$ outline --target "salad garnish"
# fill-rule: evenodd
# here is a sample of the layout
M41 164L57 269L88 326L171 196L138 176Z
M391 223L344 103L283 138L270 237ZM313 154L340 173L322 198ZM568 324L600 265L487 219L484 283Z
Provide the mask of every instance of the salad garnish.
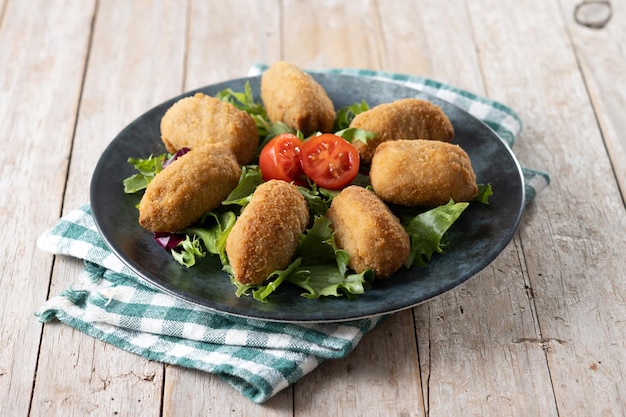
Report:
M223 270L229 274L234 285L237 296L250 295L258 301L265 302L286 282L301 288L301 296L312 299L329 296L353 298L371 288L374 278L372 269L356 275L348 268L349 254L337 247L330 221L325 215L333 199L345 184L333 189L322 187L311 177L294 170L300 178L280 178L295 182L299 191L305 198L313 219L312 224L300 237L299 244L292 262L285 269L273 271L262 285L239 284L233 277L225 250L227 237L241 211L249 202L257 186L268 179L258 164L243 165L239 184L222 203L220 207L206 214L194 226L172 233L155 233L155 240L178 262L186 267L191 267L208 255L218 257ZM450 228L471 203L451 201L444 205L427 210L420 208L390 207L399 218L410 239L412 249L405 265L408 269L413 266L427 267L435 253L442 253L449 243L447 237ZM243 92L236 92L231 89L222 90L215 97L228 102L249 113L255 121L262 139L258 155L275 137L285 135L298 147L305 140L301 132L295 132L283 123L271 124L262 104L255 101L251 86L247 82ZM127 160L138 172L123 181L124 193L136 193L145 189L153 178L180 154L165 153L157 156L151 155L145 159L132 157ZM376 135L360 129L348 128L353 117L369 108L365 100L338 110L334 135L345 140L347 145L354 141L368 141ZM478 184L479 192L473 201L486 204L493 193L491 184ZM369 187L369 176L360 172L351 182L362 186Z

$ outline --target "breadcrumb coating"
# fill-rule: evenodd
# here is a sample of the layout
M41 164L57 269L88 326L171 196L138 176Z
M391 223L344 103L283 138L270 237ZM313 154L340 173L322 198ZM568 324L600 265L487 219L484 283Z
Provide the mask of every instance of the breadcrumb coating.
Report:
M304 231L309 220L309 210L304 198L294 185L280 180L271 180L258 186L253 195L250 202L245 208L233 227L227 239L226 246L226 252L236 280L244 284L261 284L274 270L287 268L297 248L299 237Z
M223 144L210 144L196 148L181 156L154 177L146 189L139 206L139 222L141 226L154 232L174 232L189 226L198 220L205 213L218 207L222 202L238 184L241 173L241 169L232 151Z
M400 139L425 139L450 142L454 134L453 125L440 107L428 101L412 98L408 98L378 105L369 110L356 115L349 126L377 133L376 137L366 143L359 141L353 143L358 150L361 160L366 164L370 163L374 154L376 147L383 142Z
M325 133L332 131L335 118L334 106L323 87L310 76L295 66L283 61L274 63L262 76L261 83L261 94L268 116L272 123L282 122L294 129L302 131L304 135L308 136L318 131Z
M350 257L349 265L357 274L369 269L373 269L377 279L388 278L395 272L402 267L408 258L410 249L410 241L408 235L398 220L380 198L370 191L358 186L349 186L333 199L331 206L327 213L327 217L331 220L338 246L347 251Z
M475 197L478 191L475 172L473 170L469 156L460 146L444 142L424 140L397 140L380 144L376 150L370 167L370 178L372 186L377 194L386 202L406 206L418 206L433 207L448 203L451 198L454 202L469 201Z
M235 155L239 164L244 165L250 162L255 155L259 144L259 137L256 124L249 114L231 104L201 93L197 93L193 96L184 98L178 101L167 110L161 121L161 130L162 140L168 151L173 153L184 147L192 149L208 143L222 143L229 147Z

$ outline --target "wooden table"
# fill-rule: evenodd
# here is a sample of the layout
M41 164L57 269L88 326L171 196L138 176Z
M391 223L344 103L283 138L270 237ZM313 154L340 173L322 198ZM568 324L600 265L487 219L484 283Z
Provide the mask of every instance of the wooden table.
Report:
M0 158L1 273L0 287L0 416L197 416L202 415L329 416L626 416L626 213L624 203L626 184L626 50L626 2L613 0L613 19L601 30L577 25L572 16L578 0L351 0L232 0L228 1L0 0L0 137L5 145ZM65 213L86 202L92 171L103 149L124 126L151 107L186 90L245 75L253 62L272 63L283 58L303 68L360 67L426 76L496 99L516 109L526 126L514 149L523 165L549 172L553 183L528 207L519 232L497 260L469 282L424 305L398 313L366 336L348 358L328 362L263 405L252 404L213 375L151 362L103 343L59 323L42 326L32 313L49 297L65 289L82 269L79 261L50 255L36 248L36 238Z

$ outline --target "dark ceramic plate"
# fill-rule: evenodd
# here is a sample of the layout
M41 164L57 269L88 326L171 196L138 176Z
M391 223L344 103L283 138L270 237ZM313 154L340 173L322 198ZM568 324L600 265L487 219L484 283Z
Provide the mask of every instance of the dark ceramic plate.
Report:
M124 195L122 181L134 173L134 168L126 162L129 157L144 157L165 152L160 136L160 120L167 109L182 96L176 97L152 109L127 126L111 143L101 157L93 175L90 192L91 206L95 222L107 244L117 256L141 277L173 295L209 309L240 316L275 321L298 322L324 322L357 319L406 309L431 299L461 284L491 263L512 239L520 222L524 207L524 188L520 167L506 144L485 124L457 107L413 89L395 83L345 75L322 74L314 76L325 88L337 109L364 99L371 106L407 97L427 99L441 106L452 122L455 130L454 142L460 144L470 156L479 183L492 183L494 192L489 205L471 204L449 231L449 244L443 254L435 254L428 268L416 267L400 270L388 280L378 282L364 294L352 300L334 297L311 300L301 297L298 287L285 284L264 304L249 297L236 297L234 287L216 259L202 258L195 267L187 269L176 262L152 240L152 234L139 226L136 206L141 195ZM242 92L246 81L250 81L253 92L258 96L260 77L251 77L224 82L184 94L191 95L199 91L212 95L226 88Z

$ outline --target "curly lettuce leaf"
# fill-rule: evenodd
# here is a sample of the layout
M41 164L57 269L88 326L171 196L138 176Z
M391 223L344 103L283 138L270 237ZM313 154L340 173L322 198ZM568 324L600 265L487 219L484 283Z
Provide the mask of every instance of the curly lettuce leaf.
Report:
M361 102L355 103L339 109L336 114L336 117L334 125L334 131L339 131L348 128L353 119L356 115L365 111L369 110L369 106L363 99Z
M222 203L222 205L235 205L244 206L248 204L255 190L263 181L261 172L258 166L254 165L247 166L243 166L239 182L237 186Z
M224 265L228 264L228 259L226 253L226 240L235 223L237 217L234 212L229 211L221 213L209 212L205 218L205 222L213 223L206 226L200 227L191 227L185 229L181 232L195 236L201 240L204 246L209 253L219 256L220 262ZM210 218L213 222L209 221Z
M325 215L333 199L340 191L327 189L321 187L309 180L309 187L297 186L297 188L304 197L311 212L315 216L321 216Z
M286 280L306 290L301 295L306 298L318 298L322 296L340 296L344 295L350 298L364 292L373 278L373 274L370 270L360 274L348 274L348 268L349 256L347 252L339 249L336 244L330 220L324 216L316 216L312 227L302 234L296 255L302 258L302 263L296 272L288 276Z
M375 138L377 135L377 133L369 131L363 129L353 128L348 128L340 130L335 132L335 136L336 135L341 137L350 143L354 143L356 141L360 141L366 144L370 140Z
M169 154L164 154L166 153L157 156L151 155L147 158L128 158L128 163L132 165L139 172L123 180L124 192L128 194L132 194L145 189L152 180L163 168L163 164Z
M298 272L287 277L288 281L300 287L306 291L300 294L303 298L315 299L324 296L333 296L338 297L345 296L350 299L365 292L374 278L374 274L372 270L367 270L360 274L341 274L338 269L330 265L319 264L321 265L309 265L305 270L303 266Z
M229 266L225 266L224 270L229 273L231 281L236 286L236 295L239 297L245 295L252 295L255 300L262 302L267 302L267 298L278 289L279 286L287 279L289 275L293 274L299 266L302 260L301 258L296 258L285 270L276 270L271 273L266 281L262 285L242 284L235 280L231 269Z
M201 248L200 241L196 236L192 237L188 235L185 239L176 246L171 252L172 257L178 262L188 268L196 264L196 257L202 257L206 256L206 252Z
M295 135L301 139L303 138L302 132L295 130L284 123L279 121L273 124L270 128L261 146L262 147L273 138L281 134L290 133Z
M442 253L445 246L444 238L448 230L470 204L466 202L455 203L451 200L448 204L440 206L422 213L414 217L404 227L409 235L411 243L410 255L405 265L409 267L415 264L426 267L431 258L434 253Z
M296 256L301 256L306 257L306 263L311 264L329 263L331 264L335 263L335 252L336 246L334 242L333 230L331 226L331 222L326 216L315 216L313 224L311 228L306 230L305 233L300 236L300 240L296 252Z

